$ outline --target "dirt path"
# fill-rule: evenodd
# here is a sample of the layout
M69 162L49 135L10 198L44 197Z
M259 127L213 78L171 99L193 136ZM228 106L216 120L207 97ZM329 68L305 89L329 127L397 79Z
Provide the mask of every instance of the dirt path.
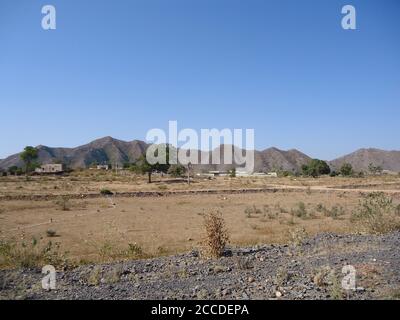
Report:
M115 193L114 197L161 197L178 195L194 195L229 194L273 193L280 191L296 191L337 192L371 193L372 192L382 192L386 194L396 195L400 195L400 190L392 189L375 189L353 188L339 188L327 186L302 186L280 185L269 185L268 187L260 188L225 189L213 189L165 191L145 191L123 192ZM93 199L105 197L99 193L88 193L86 194L75 194L55 195L51 194L43 195L34 195L0 196L0 201L12 201L16 200L29 201L45 201L54 200L64 196L70 199Z

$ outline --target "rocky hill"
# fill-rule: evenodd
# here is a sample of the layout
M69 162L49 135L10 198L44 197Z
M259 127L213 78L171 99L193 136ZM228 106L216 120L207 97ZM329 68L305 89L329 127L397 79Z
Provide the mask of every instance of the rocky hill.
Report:
M133 162L139 158L147 149L149 145L143 141L137 140L128 142L115 139L111 137L106 137L75 148L55 148L44 146L38 146L39 152L39 162L43 164L49 163L60 162L74 169L79 168L85 168L95 162L100 164L115 163L121 165L128 162ZM331 161L329 163L332 168L338 170L344 162L350 163L356 171L367 171L370 163L380 166L385 170L400 172L400 151L387 151L376 149L361 149L355 152ZM269 148L262 151L255 151L255 172L264 172L281 170L294 171L301 171L301 166L311 160L309 156L295 149L286 151L275 148ZM12 166L23 166L22 161L20 159L20 154L16 154L0 161L0 168L6 169ZM194 168L197 172L213 170L228 170L237 164L225 165L221 164L213 165L198 165ZM221 163L223 163L223 156L225 148L233 148L233 145L222 145L219 147ZM202 154L211 159L211 152L202 152ZM201 157L199 154L199 161Z
M148 146L145 142L136 140L129 142L118 140L110 137L106 137L94 141L88 144L74 148L53 148L45 146L38 146L39 153L39 157L38 161L43 164L57 162L61 162L72 168L85 168L95 162L100 164L111 163L116 163L121 164L127 162L132 162L139 158L141 154L144 153ZM1 161L0 162L0 167L5 169L15 165L16 166L22 166L22 162L20 159L20 154L15 154Z
M88 144L74 148L53 148L45 146L38 146L39 153L39 157L38 161L43 164L57 162L61 162L72 168L84 168L95 162L100 164L105 163L116 163L120 165L129 162L133 162L139 158L145 152L149 145L142 141L136 140L129 142L118 140L111 137L106 137L94 141ZM283 151L276 148L272 148L262 151L255 151L255 171L267 171L280 169L294 171L301 169L301 165L307 163L310 159L308 156L296 150ZM20 154L16 154L0 161L0 168L6 169L12 166L22 166L23 164L20 158ZM232 165L199 165L195 167L196 171L220 170L231 169ZM221 158L221 163L223 163L223 158L224 148L228 148L233 146L222 145L219 147ZM211 152L202 152L211 159Z
M356 171L368 171L368 167L371 163L375 166L381 166L384 170L388 170L396 172L400 172L400 151L388 151L377 149L360 149L352 153L331 161L330 164L334 169L338 169L345 163L350 163Z

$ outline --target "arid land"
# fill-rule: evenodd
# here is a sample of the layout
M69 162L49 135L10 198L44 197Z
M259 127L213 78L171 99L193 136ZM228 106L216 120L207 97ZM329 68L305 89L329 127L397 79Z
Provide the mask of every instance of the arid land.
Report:
M363 198L371 192L384 192L397 206L400 202L400 176L381 176L360 178L324 177L318 179L297 177L275 178L238 178L220 177L213 179L195 177L189 186L184 179L174 179L155 175L151 184L147 183L146 177L129 173L102 172L86 170L65 176L4 177L0 178L0 240L18 243L28 243L33 239L40 243L55 242L70 261L77 264L93 262L106 262L125 258L124 251L131 245L139 249L141 258L183 253L197 248L203 236L203 213L217 209L225 219L230 236L230 244L237 247L259 244L283 244L289 241L293 230L304 228L309 236L327 232L341 234L351 234L357 232L349 217ZM114 195L101 195L101 190L111 191Z

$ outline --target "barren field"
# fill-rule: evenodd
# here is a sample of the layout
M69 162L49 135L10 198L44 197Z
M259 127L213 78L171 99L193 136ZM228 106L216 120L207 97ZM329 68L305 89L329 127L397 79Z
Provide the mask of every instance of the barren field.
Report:
M30 243L33 239L43 245L50 241L58 246L61 252L66 252L66 256L75 263L104 262L132 257L132 249L138 257L151 257L185 252L198 247L203 235L203 214L212 210L220 211L227 224L232 246L243 246L259 244L286 243L290 241L294 230L304 229L309 236L330 231L341 234L355 233L355 229L350 221L350 215L367 193L375 191L385 191L393 200L395 205L400 204L400 176L391 176L364 178L324 178L318 179L296 178L239 178L195 179L189 187L183 180L155 176L152 184L146 183L145 177L128 174L120 176L110 172L93 172L87 171L64 177L32 177L28 180L24 177L0 177L0 240L21 243ZM110 190L114 195L101 195L100 190ZM154 191L142 197L134 192ZM178 193L192 190L192 194ZM33 200L20 200L30 196ZM216 191L208 194L206 190Z

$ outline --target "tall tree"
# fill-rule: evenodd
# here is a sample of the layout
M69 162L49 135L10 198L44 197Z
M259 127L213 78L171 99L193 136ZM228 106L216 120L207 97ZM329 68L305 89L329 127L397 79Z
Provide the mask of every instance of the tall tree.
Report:
M27 174L35 169L36 166L38 165L36 161L38 158L38 150L35 148L31 146L27 146L21 154L20 156L21 160L25 163L25 173Z
M166 146L166 156L165 154L166 163L160 163L150 164L147 159L145 155L142 155L135 163L132 167L132 170L141 174L147 174L148 176L148 183L151 183L152 181L151 177L154 172L160 172L167 173L170 167L169 160L169 146Z
M351 164L349 163L345 163L341 166L340 171L340 173L344 176L349 176L353 174L353 168Z
M325 161L317 159L312 159L307 165L303 165L302 168L303 174L308 176L317 177L324 174L329 174L331 170L329 166Z

